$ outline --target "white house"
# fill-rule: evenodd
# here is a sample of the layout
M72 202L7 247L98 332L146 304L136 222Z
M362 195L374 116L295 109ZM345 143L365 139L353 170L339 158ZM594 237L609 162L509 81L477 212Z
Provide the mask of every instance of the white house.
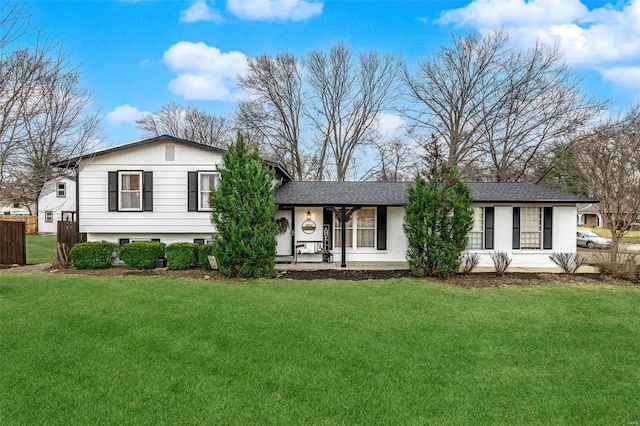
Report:
M210 241L215 231L208 202L210 192L219 179L218 167L221 163L224 150L168 136L161 136L100 151L87 156L64 161L59 166L76 168L76 176L79 203L77 211L80 232L87 233L87 241L108 241L122 244L138 240L159 240L168 244L176 242L192 242L205 243ZM275 169L277 179L291 180L289 174L277 164L264 162Z
M35 205L33 204L27 205L14 199L9 196L4 199L0 199L0 215L15 215L24 216L31 215L35 210Z
M291 246L299 255L311 254L318 241L328 245L335 259L358 261L404 261L408 243L402 228L406 198L407 182L286 182L275 193L282 214L288 209L294 229ZM480 254L480 266L494 266L489 254L498 251L508 252L513 267L555 267L549 256L553 252L576 252L576 203L587 201L582 197L525 183L493 183L468 183L473 201L474 224L469 236L468 251ZM343 228L338 216L344 211L351 214ZM344 258L342 240L346 241Z
M38 233L57 233L57 221L62 220L74 221L76 210L76 185L75 178L63 176L50 180L45 183L38 199Z
M181 242L207 243L215 232L208 203L209 194L219 179L218 168L222 161L223 150L167 136L162 136L97 152L84 158L76 158L64 162L64 166L75 167L79 196L78 216L80 232L86 232L89 241L104 240L123 244L135 240L159 240L166 243ZM316 261L331 260L344 264L348 261L406 261L407 240L402 229L407 183L393 182L295 182L287 172L277 164L264 162L275 170L277 179L283 183L276 191L275 198L279 208L276 218L285 218L289 229L277 237L277 258L287 261ZM576 204L594 202L586 198L525 183L470 183L475 222L469 236L469 251L479 253L482 266L493 266L489 254L495 251L506 251L513 260L512 267L554 267L548 256L554 252L576 252Z

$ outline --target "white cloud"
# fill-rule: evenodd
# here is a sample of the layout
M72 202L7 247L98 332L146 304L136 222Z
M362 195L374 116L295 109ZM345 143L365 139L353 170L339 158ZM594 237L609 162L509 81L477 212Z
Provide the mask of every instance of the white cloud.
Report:
M222 18L220 14L217 10L210 8L205 0L197 0L186 10L181 11L179 22L187 23L191 23L203 21L216 22L221 22Z
M323 2L312 2L301 0L227 0L227 9L235 15L241 18L252 20L282 20L301 21L322 13L323 7Z
M388 113L379 113L377 116L377 129L380 134L380 140L391 140L395 139L402 138L403 134L403 128L407 123L399 116L394 114Z
M631 66L629 67L622 67L606 69L601 71L603 78L607 81L615 82L618 85L625 89L640 93L640 66L635 67Z
M151 59L145 58L139 62L139 66L143 68L147 67L155 65L154 64L154 63Z
M135 124L135 121L141 117L144 114L149 113L146 111L142 111L135 107L128 104L124 104L115 108L115 109L105 115L105 117L111 125L130 124Z
M640 61L640 0L630 0L613 6L609 4L590 10L579 0L475 0L463 8L444 11L437 22L441 24L454 24L483 31L498 27L506 28L512 35L514 40L524 46L529 45L537 38L548 43L558 43L564 52L566 61L573 66L596 70L606 80L620 87L637 88L640 84L634 81Z
M168 49L163 56L165 64L178 76L169 83L169 90L173 93L182 96L186 99L199 100L230 100L235 92L237 75L243 75L247 69L247 58L243 53L235 51L224 53L215 47L209 46L202 42L195 43L182 41L175 44Z

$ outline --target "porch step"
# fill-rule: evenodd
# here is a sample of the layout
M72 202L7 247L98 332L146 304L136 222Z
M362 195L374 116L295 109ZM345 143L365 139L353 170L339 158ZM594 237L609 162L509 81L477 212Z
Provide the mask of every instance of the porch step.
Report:
M293 263L294 259L294 256L278 256L278 254L275 258L275 263L278 264L284 264L289 263L287 264Z

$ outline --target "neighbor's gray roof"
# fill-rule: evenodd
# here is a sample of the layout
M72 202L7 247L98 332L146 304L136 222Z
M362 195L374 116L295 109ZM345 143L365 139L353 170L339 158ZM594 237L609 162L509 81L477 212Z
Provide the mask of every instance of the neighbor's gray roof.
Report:
M277 189L275 194L276 202L281 205L366 206L382 205L393 206L402 206L407 204L406 189L410 182L325 182L307 181L299 182L293 181L285 183ZM527 183L486 182L486 183L471 182L466 184L470 187L473 201L477 203L559 203L570 204L590 202L594 200L568 193L553 190Z

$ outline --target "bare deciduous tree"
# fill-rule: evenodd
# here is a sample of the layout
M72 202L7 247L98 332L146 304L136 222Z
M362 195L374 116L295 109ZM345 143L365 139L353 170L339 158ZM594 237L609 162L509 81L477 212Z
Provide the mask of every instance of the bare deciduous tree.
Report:
M232 127L227 119L191 106L184 107L174 102L162 105L161 110L153 114L145 114L135 122L137 127L145 132L146 136L154 137L164 135L168 135L192 141L200 144L225 148L233 141L233 131Z
M632 224L640 213L640 105L635 104L624 117L607 123L597 128L581 140L572 157L574 170L587 182L593 196L600 201L599 209L612 236L611 259L616 262L620 240L631 228Z
M2 27L0 35L0 41L5 44L0 51L0 175L0 198L8 197L28 207L35 203L45 182L57 174L50 163L84 153L95 142L98 129L98 115L87 112L87 107L91 102L91 94L80 86L80 73L77 67L72 67L60 44L36 37L36 44L26 47L17 46L21 39L29 30L28 15L21 6L13 3L5 3L0 9Z
M410 180L413 175L413 164L414 152L407 143L397 138L386 141L376 141L371 144L371 147L375 153L376 159L376 165L367 172L361 180L393 181L405 181Z
M295 56L289 53L279 53L274 57L264 55L248 59L248 74L238 78L238 86L248 91L249 99L240 103L238 107L238 119L242 127L247 127L254 130L262 141L268 144L269 151L273 154L273 159L286 167L298 180L302 180L305 175L304 164L304 154L301 145L301 121L303 113L302 91L303 77L302 70Z
M480 169L484 180L506 181L541 180L540 169L533 173L534 166L540 159L548 156L555 143L571 134L576 134L602 111L603 102L583 96L578 89L578 81L573 78L570 71L562 62L562 58L557 47L540 44L523 51L514 48L510 43L508 35L502 31L494 31L481 36L455 37L451 47L443 47L431 57L422 62L416 72L412 73L405 69L404 79L409 89L410 106L406 112L416 126L436 135L438 141L444 141L448 149L448 162L465 172L467 164L476 173Z
M324 166L326 152L330 152L335 165L337 180L345 180L356 149L363 145L370 143L378 114L390 107L394 99L399 66L397 59L390 55L380 55L374 52L360 54L355 64L350 49L340 42L331 48L329 55L321 51L312 51L306 56L305 67L308 76L310 105L307 111L317 135L317 140L320 145L319 163ZM318 178L323 179L321 173Z

